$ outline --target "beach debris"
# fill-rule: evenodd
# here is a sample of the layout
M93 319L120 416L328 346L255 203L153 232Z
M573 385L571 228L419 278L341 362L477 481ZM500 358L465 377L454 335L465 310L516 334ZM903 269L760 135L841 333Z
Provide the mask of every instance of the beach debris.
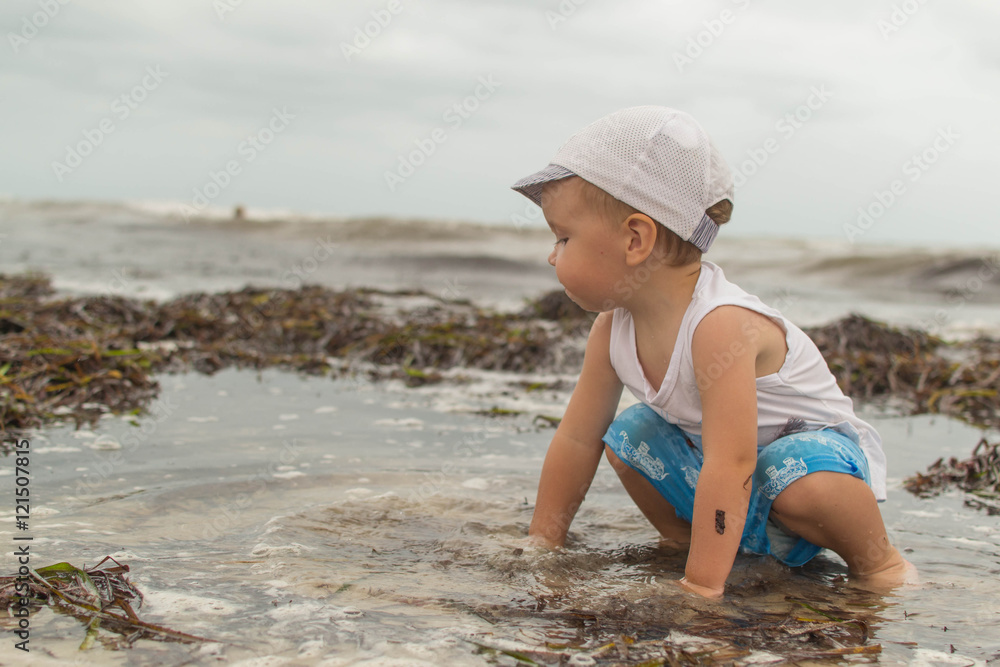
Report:
M142 604L143 596L128 579L129 566L119 562L109 555L95 566L79 568L65 562L28 570L27 575L19 574L0 576L0 604L6 609L26 606L31 614L46 605L59 612L73 616L85 624L86 632L79 649L89 649L99 637L100 628L121 635L121 639L103 641L111 648L129 647L138 639L145 638L163 641L194 642L213 641L143 621L138 616L136 611Z
M553 290L528 303L525 309L521 311L521 316L561 322L569 325L585 324L588 330L595 318L595 314L584 310L569 298L563 290Z
M389 292L371 289L336 290L307 285L294 290L250 288L216 294L192 293L162 303L112 296L57 298L46 275L0 275L0 449L26 430L59 420L92 425L105 413L141 414L160 391L154 374L195 370L209 375L228 367L279 368L315 375L364 373L375 379L397 378L410 387L462 379L443 372L456 367L523 373L573 373L579 370L593 314L581 310L560 291L545 294L518 313L501 313L484 309L464 300L449 300L417 290ZM984 427L1000 427L1000 342L985 338L950 344L922 331L894 328L854 314L824 327L808 329L845 392L858 400L895 401L906 413L945 413ZM540 382L528 382L525 392L548 387Z
M904 487L912 493L920 497L932 497L951 487L955 486L975 496L977 498L969 503L987 510L990 515L1000 514L1000 443L990 443L983 437L974 448L970 457L964 461L951 456L947 461L942 457L929 466L926 473L918 473L904 481Z
M917 329L892 327L858 315L851 315L828 325L804 330L817 345L845 394L857 400L875 401L889 399L906 408L910 414L938 413L956 417L977 426L992 428L1000 427L1000 341L983 337L968 342L950 343Z
M851 656L851 661L876 662L882 651L882 644L871 642L871 624L879 620L869 613L841 618L843 611L820 602L786 597L785 608L758 612L753 619L743 618L722 607L701 609L687 618L682 630L675 622L665 620L654 605L646 613L637 605L622 605L618 610L597 610L575 609L506 614L498 608L477 611L477 615L497 627L494 638L481 633L464 639L491 663L509 657L523 665L585 665L608 666L774 664L798 664L802 661L837 663ZM560 641L549 641L542 645L503 638L500 630L508 619L514 625L523 624L526 617L549 622L553 635L563 637ZM554 631L559 626L576 628L575 637Z
M140 414L160 391L154 373L196 371L210 375L228 367L277 367L309 374L350 373L363 362L373 377L398 377L411 386L443 381L440 371L456 366L521 372L554 367L565 342L559 326L541 320L485 311L465 302L447 301L419 291L385 292L365 289L336 291L310 285L293 290L247 288L219 294L192 293L161 303L108 295L56 299L47 277L34 274L8 276L0 274L0 447L7 447L23 431L62 419L92 426L103 413ZM428 303L412 308L404 306L416 297Z

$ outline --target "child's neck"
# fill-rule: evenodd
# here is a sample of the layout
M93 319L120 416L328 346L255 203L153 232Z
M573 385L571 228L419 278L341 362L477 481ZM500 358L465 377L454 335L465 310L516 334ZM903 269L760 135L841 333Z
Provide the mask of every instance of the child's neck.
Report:
M662 266L650 271L650 279L636 289L632 296L624 306L630 313L637 326L654 330L667 325L679 323L691 300L701 271L701 262L697 261L680 267Z

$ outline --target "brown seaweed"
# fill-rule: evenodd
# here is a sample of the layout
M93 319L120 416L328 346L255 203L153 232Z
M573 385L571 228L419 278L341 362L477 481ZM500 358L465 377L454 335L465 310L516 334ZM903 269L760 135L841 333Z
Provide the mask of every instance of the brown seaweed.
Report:
M142 412L159 391L155 373L195 370L209 375L227 367L280 368L311 374L369 373L372 377L396 377L413 386L444 381L443 370L461 367L521 372L577 371L583 344L593 316L580 310L560 291L543 295L519 313L497 313L464 301L448 300L419 291L334 290L312 285L293 290L252 288L216 294L193 293L161 303L111 296L55 298L47 277L31 274L0 277L0 440L5 446L25 430L68 417L78 425L94 422L103 412ZM983 427L1000 427L1000 342L986 338L951 344L920 330L891 327L855 314L826 326L808 329L844 391L858 400L893 402L906 413L945 413Z
M951 487L957 487L976 496L976 500L970 499L968 504L984 509L990 514L1000 514L1000 443L990 443L983 437L975 447L969 459L961 460L951 456L947 461L942 457L929 466L926 473L918 473L904 481L905 489L920 497L929 497L934 496Z
M807 332L817 345L846 395L862 400L882 400L890 398L907 407L910 414L939 413L955 417L981 427L1000 428L1000 341L983 337L970 342L948 343L923 331L907 328L895 328L855 314L826 326L808 329Z
M107 556L95 566L79 568L65 562L26 571L27 575L0 576L0 603L4 608L27 607L30 613L48 605L60 612L74 616L86 625L86 631L80 649L89 648L98 637L100 627L121 636L120 640L108 643L115 647L129 646L141 637L164 641L197 642L210 640L142 621L136 611L142 604L142 595L126 577L130 567Z
M788 597L783 608L754 612L745 618L730 607L702 605L679 626L676 619L665 619L657 604L639 605L624 603L612 610L568 609L555 611L502 608L468 610L499 629L506 626L517 627L527 618L543 621L550 627L553 639L542 646L519 642L490 641L487 637L466 640L489 661L505 656L525 664L548 665L583 664L615 666L674 665L730 665L762 651L779 657L783 665L803 662L832 664L844 662L846 658L876 661L883 650L881 644L871 641L871 627L881 620L867 608L860 613L845 614L843 604L832 608L829 601L805 600ZM868 607L868 603L856 602L847 606Z
M422 292L336 291L310 285L294 290L248 288L220 294L191 293L163 303L110 296L55 299L45 276L0 276L0 440L5 446L27 429L67 417L79 425L95 422L102 413L140 413L159 392L153 373L195 370L209 375L227 367L276 367L312 374L351 372L352 364L367 362L377 376L401 377L410 385L442 381L439 371L456 366L526 372L554 365L553 351L563 336L560 326L523 316L492 313L460 301L445 301ZM406 310L384 305L416 298L423 304Z

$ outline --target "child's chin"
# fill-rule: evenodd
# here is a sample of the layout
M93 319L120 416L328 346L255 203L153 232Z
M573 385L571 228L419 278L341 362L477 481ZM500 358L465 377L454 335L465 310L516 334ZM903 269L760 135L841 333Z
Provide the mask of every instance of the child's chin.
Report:
M567 297L583 310L590 312L600 312L600 309L595 307L594 305L582 300L568 290L564 288L564 291Z
M617 305L606 300L603 305L599 303L592 303L581 299L567 290L564 290L568 298L582 309L588 312L595 313L608 312L614 310L617 306Z

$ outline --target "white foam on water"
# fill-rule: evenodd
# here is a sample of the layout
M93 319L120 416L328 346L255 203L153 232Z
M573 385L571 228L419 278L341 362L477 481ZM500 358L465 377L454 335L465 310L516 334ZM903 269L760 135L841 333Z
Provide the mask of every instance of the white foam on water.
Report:
M32 452L37 454L60 453L70 453L83 451L80 448L66 445L60 445L62 444L46 447L32 448Z
M424 426L424 421L416 418L385 418L381 419L375 420L374 424L380 426L393 426L405 429L421 430Z
M118 440L112 436L106 434L102 434L86 445L91 449L103 451L110 451L122 449L122 446Z
M740 664L767 664L784 662L787 660L780 656L764 651L753 651L750 655L740 659Z
M157 589L150 589L146 587L143 592L144 596L143 610L147 616L151 614L160 615L166 618L185 616L190 617L200 615L226 617L239 611L238 606L216 597L200 596L184 591Z
M914 653L909 663L912 667L939 667L943 665L961 665L969 667L975 667L981 665L987 665L985 661L975 659L965 656L960 653L946 653L934 650L921 648L917 648Z
M313 548L297 543L293 543L281 545L273 545L263 542L254 546L250 552L253 556L264 557L278 555L301 555L306 552L314 550Z
M979 540L975 540L970 538L958 536L944 538L948 541L971 546L983 546L990 547L994 546L993 544Z
M43 506L34 505L31 509L31 514L35 517L41 517L52 516L60 513L60 511L54 508Z
M291 470L293 471L273 473L272 477L280 479L292 479L300 477L305 477L307 473L297 470Z

